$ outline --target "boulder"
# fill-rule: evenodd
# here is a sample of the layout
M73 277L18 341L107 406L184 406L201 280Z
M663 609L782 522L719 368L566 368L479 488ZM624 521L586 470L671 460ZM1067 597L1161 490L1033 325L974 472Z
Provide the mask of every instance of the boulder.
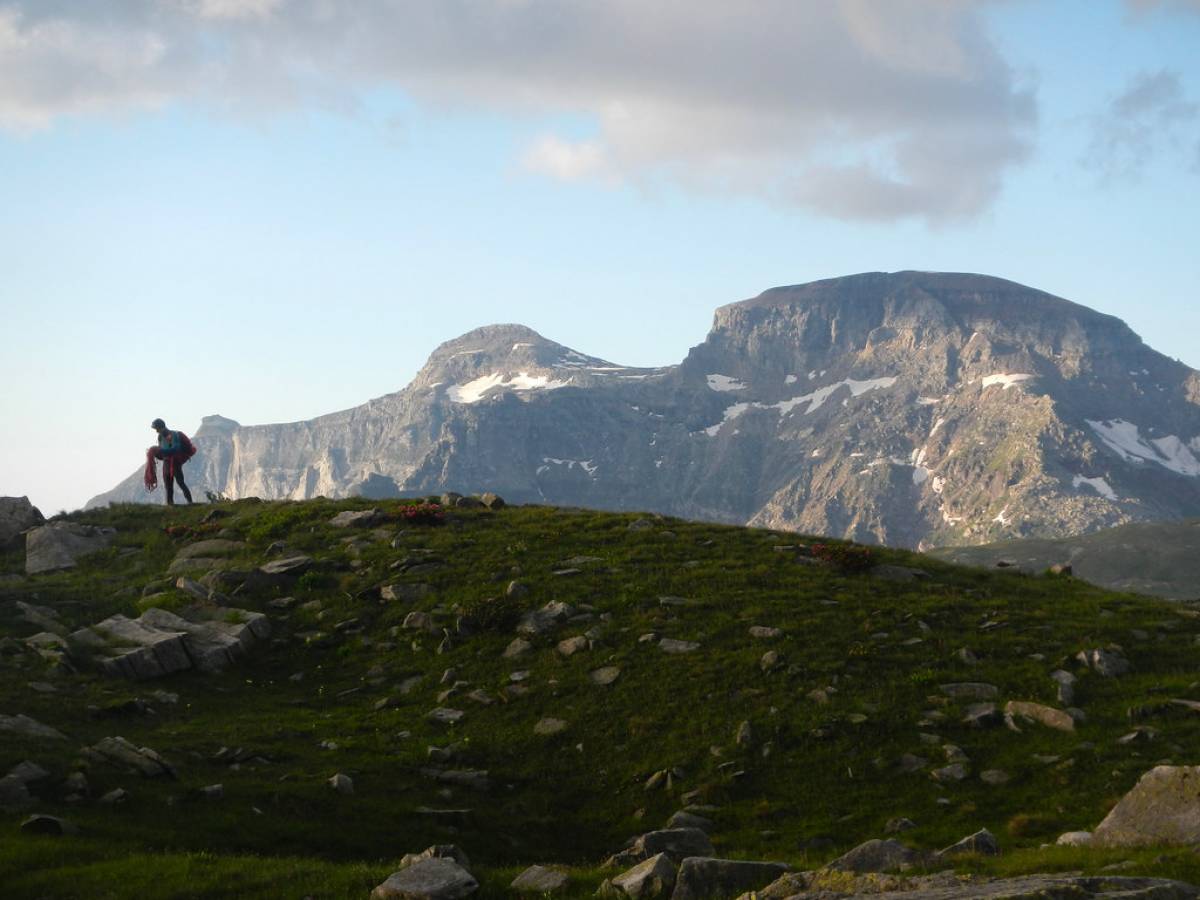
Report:
M715 823L710 819L685 810L679 810L670 816L665 825L665 829L690 828L696 828L710 835L715 829Z
M606 666L590 671L589 678L593 684L602 686L612 684L621 675L621 669L616 666Z
M666 853L659 853L643 861L611 880L612 886L631 898L665 898L674 888L676 877L676 867Z
M9 774L0 779L0 811L8 813L19 812L28 808L35 803L35 799L30 793L27 787L27 783L19 777Z
M58 836L76 834L79 830L74 824L57 817L46 815L32 815L21 823L20 830L25 833Z
M470 868L470 862L466 854L458 846L451 844L443 844L439 845L432 845L418 853L408 853L402 857L399 868L403 869L422 861L435 858L451 860L466 870Z
M565 889L569 881L569 876L563 871L538 865L533 865L526 869L511 882L510 888L518 893L551 894Z
M711 856L713 852L711 841L705 832L696 828L676 828L649 832L639 837L631 848L638 858L644 859L660 854L665 854L672 859L678 861L690 856Z
M1093 838L1092 832L1086 831L1073 831L1064 833L1058 836L1055 843L1060 846L1082 847L1091 845Z
M749 633L751 637L758 639L774 639L782 636L783 632L781 628L770 626L764 626L757 625L749 627Z
M987 856L995 856L1000 854L999 844L995 836L985 828L978 831L937 852L934 856L939 859L967 854L975 854Z
M308 571L313 566L313 559L305 555L298 555L271 561L259 566L258 573L274 578L287 577L298 577Z
M222 539L207 539L194 542L185 546L178 551L174 557L175 561L187 560L199 558L208 558L223 557L235 554L246 548L245 543L241 541Z
M486 508L495 510L503 508L507 505L501 496L491 492L486 492L480 496L480 500Z
M348 510L339 513L329 520L328 525L339 528L360 527L371 527L379 523L382 517L378 509L374 508L360 511Z
M28 530L44 524L45 520L41 512L31 504L27 497L0 497L0 549L5 549L19 545L21 535Z
M790 868L787 864L775 862L742 861L701 857L690 857L683 860L677 874L672 900L720 900L747 890L753 891L765 886L783 875Z
M422 860L391 874L384 882L374 888L370 896L372 900L458 900L474 893L478 888L478 883L468 870L449 858L433 857Z
M575 612L569 604L555 601L547 604L539 610L532 611L524 614L519 621L516 629L518 633L529 635L539 635L551 630L567 620Z
M83 525L71 522L53 522L32 529L26 533L26 574L32 575L74 567L82 556L106 548L113 540L115 529Z
M565 720L552 717L546 717L539 720L534 727L534 734L541 736L549 736L560 733L567 728L568 724Z
M588 649L588 639L581 635L577 635L559 642L556 648L558 653L565 657L569 657L580 651Z
M60 740L65 740L66 736L54 728L45 725L23 714L12 716L0 714L0 732L6 732L26 737Z
M425 599L433 595L434 591L431 585L422 583L418 584L395 584L383 585L380 589L380 596L382 600L392 602L414 602Z
M93 746L84 748L82 752L85 757L97 761L115 764L147 777L176 777L176 770L155 751L147 747L138 748L123 737L116 736L105 738Z
M1130 664L1116 648L1108 649L1091 649L1080 651L1076 658L1090 669L1105 677L1117 677L1126 673L1131 669Z
M1073 732L1075 728L1075 721L1068 712L1028 701L1010 701L1005 704L1004 710L1006 723L1015 730L1020 730L1016 724L1016 719L1020 719L1035 722L1054 729L1066 732Z
M1140 846L1158 844L1200 845L1200 766L1174 766L1160 765L1145 773L1138 782L1117 804L1093 832L1093 844L1102 847Z
M826 869L857 874L887 872L914 863L920 859L920 854L897 841L892 839L873 839L859 845L827 864Z
M831 883L826 883L821 872L784 875L776 882L753 894L743 894L738 900L815 900L833 897L870 897L874 900L1019 900L1045 900L1049 898L1098 898L1156 900L1194 900L1200 893L1195 886L1167 879L1107 876L1084 876L1077 873L1028 875L1011 878L996 878L947 872L921 876L892 876L882 882L877 875L867 875L849 880L843 874Z
M354 794L354 789L353 780L348 776L343 773L336 773L327 780L327 784L337 793L344 796L349 796Z
M678 654L690 652L697 650L701 645L697 642L686 641L668 638L662 638L659 642L659 646L662 651L672 654Z

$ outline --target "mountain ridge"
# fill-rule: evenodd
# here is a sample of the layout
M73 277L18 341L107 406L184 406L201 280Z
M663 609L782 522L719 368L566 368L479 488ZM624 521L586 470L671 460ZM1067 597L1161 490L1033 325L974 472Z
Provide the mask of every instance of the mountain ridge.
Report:
M202 454L188 471L202 487L232 496L279 498L498 490L515 500L654 511L717 521L789 529L913 547L980 543L1021 536L1056 537L1130 522L1200 516L1200 374L1148 347L1123 321L1068 300L992 276L907 271L861 274L778 288L716 309L708 337L677 364L650 368L621 366L559 344L520 324L486 325L440 344L407 387L352 408L295 424L232 427L223 417L198 431ZM88 504L139 499L137 474Z

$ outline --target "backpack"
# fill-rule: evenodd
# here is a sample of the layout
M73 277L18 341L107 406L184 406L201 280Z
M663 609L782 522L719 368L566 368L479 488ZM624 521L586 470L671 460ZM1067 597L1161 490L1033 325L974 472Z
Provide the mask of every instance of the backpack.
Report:
M181 450L182 460L189 460L196 454L197 450L194 444L185 433L178 431L176 433Z

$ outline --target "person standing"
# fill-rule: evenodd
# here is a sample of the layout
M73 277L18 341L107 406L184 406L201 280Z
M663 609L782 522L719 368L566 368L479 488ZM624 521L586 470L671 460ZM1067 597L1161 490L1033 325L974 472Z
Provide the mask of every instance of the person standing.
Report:
M149 449L145 482L148 490L153 490L156 484L154 459L163 460L163 476L167 506L174 505L174 486L177 481L188 504L193 504L193 498L184 478L183 466L196 452L196 448L187 435L180 431L169 430L162 418L157 418L151 423L158 436L158 445Z

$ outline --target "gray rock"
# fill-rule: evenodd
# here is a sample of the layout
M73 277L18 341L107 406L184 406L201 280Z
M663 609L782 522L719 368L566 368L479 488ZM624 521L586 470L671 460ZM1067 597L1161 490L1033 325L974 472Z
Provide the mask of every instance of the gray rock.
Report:
M517 627L517 633L536 636L554 629L567 620L574 612L573 608L567 604L555 601L547 604L540 609L524 614L519 621Z
M532 644L528 641L522 638L514 638L505 649L502 656L509 659L518 657L532 649Z
M988 769L980 773L980 780L989 785L994 786L999 786L1005 784L1010 780L1010 776L1004 770L996 769Z
M684 810L680 810L671 815L665 824L665 829L669 830L683 828L692 828L700 830L710 835L715 829L715 823L710 819Z
M735 733L734 741L736 745L743 748L751 745L753 738L751 726L748 721L742 721L739 725Z
M963 722L973 727L980 728L998 724L1002 718L994 703L988 702L970 704L965 711Z
M1106 876L1082 876L1076 873L1027 875L1014 878L995 878L946 872L917 877L895 876L882 886L877 876L864 876L847 883L841 876L832 890L821 883L821 873L786 874L776 882L753 895L754 900L828 900L833 897L855 900L870 898L877 900L1045 900L1049 898L1110 898L1114 900L1194 900L1200 893L1195 886L1165 879ZM751 895L745 894L738 900L749 900Z
M765 673L771 672L779 666L780 662L780 655L776 650L771 650L764 653L759 662L760 669Z
M534 727L534 734L541 736L549 736L560 733L567 728L568 723L564 720L552 717L546 717L539 720Z
M775 639L783 636L783 630L777 627L755 625L749 628L749 633L751 637L758 639Z
M890 834L897 834L918 828L917 824L907 817L897 817L888 820L885 826L885 833Z
M970 768L965 764L961 762L957 762L946 766L934 769L931 773L931 777L936 781L940 783L952 783L961 781L967 777L970 773Z
M23 714L12 716L0 714L0 732L6 732L26 737L56 740L65 740L66 736L58 730L43 724Z
M10 774L0 778L0 810L9 813L19 812L29 808L36 802L34 797L30 794L26 782L18 777Z
M479 498L485 507L493 510L497 510L503 508L507 505L501 496L492 492L484 492Z
M343 773L337 773L329 778L327 782L332 789L339 794L345 796L354 795L354 789L353 780L348 776Z
M607 685L611 684L617 680L621 673L621 669L616 666L606 666L590 671L589 677L593 684L600 685Z
M85 757L98 761L114 764L147 777L177 777L175 768L149 747L137 747L122 737L116 736L105 738L93 746L84 748L83 753Z
M427 859L447 859L466 869L470 869L470 862L466 854L458 846L451 844L439 844L430 846L421 852L404 854L398 868L403 869Z
M378 509L373 508L359 511L349 510L343 511L337 514L329 520L329 525L336 528L365 527L372 527L381 521L381 515Z
M468 871L453 860L439 857L424 859L390 875L384 882L374 888L370 896L374 900L458 900L474 893L478 888L478 883Z
M440 630L437 625L432 615L423 611L412 611L407 614L404 619L401 626L404 630L421 631L432 634L439 634Z
M1051 679L1055 682L1057 689L1057 697L1058 701L1062 706L1067 707L1072 705L1074 701L1074 686L1077 679L1072 673L1060 669L1051 673Z
M920 856L917 852L892 839L872 839L857 846L828 864L826 868L838 871L858 874L887 872L918 861Z
M44 524L44 518L41 512L31 504L27 497L0 497L0 549L5 549L19 545L21 535L28 530Z
M612 886L629 897L641 900L645 898L664 898L673 890L676 879L676 866L666 853L659 853L644 860L611 880Z
M82 556L107 548L115 536L115 529L90 526L69 522L53 522L29 530L26 535L26 574L32 575L74 567Z
M392 602L417 602L432 596L435 592L431 585L422 583L416 584L393 584L385 585L380 588L380 595L382 600Z
M570 881L567 873L560 870L537 865L533 865L526 869L511 882L510 888L518 893L525 893L548 894L564 890Z
M57 817L46 815L32 815L21 823L20 830L24 833L57 836L72 835L78 833L78 828L72 823Z
M26 760L14 766L7 774L7 777L15 778L24 784L31 784L49 777L49 773L45 769L33 762Z
M121 787L108 792L99 798L98 803L105 805L115 805L124 802L129 796L127 791Z
M224 557L238 553L246 547L245 543L241 541L221 539L207 539L194 542L181 548L174 557L174 561L178 561L202 558Z
M1066 732L1073 732L1075 728L1075 721L1068 712L1028 701L1008 701L1004 708L1006 722L1015 730L1020 730L1015 723L1019 719L1041 724L1047 727Z
M1056 845L1078 847L1091 845L1093 841L1093 836L1092 832L1086 831L1073 831L1060 834L1056 840Z
M756 890L774 881L790 868L784 863L774 862L743 861L700 857L690 857L683 860L677 874L672 900L722 900L745 890Z
M662 638L659 642L659 646L662 651L672 654L679 654L692 652L700 648L699 642L686 641L668 638Z
M711 841L705 832L696 828L676 828L649 832L639 837L631 848L637 856L644 859L660 854L665 854L677 862L689 856L711 856L713 852Z
M1131 667L1129 662L1117 651L1113 649L1092 649L1079 651L1076 658L1090 669L1105 677L1117 677L1127 673Z
M453 725L458 723L465 715L463 711L451 708L439 707L432 710L427 714L427 718L436 723L444 725Z
M937 852L935 856L939 858L945 858L968 854L975 854L987 856L995 856L1000 854L1000 848L996 837L986 829L982 829Z
M297 555L272 561L261 565L258 570L263 575L275 577L298 577L308 571L312 566L314 561L311 557L304 555Z
M558 653L566 657L569 657L580 651L587 649L589 644L588 639L581 635L568 638L558 643L556 649Z
M64 626L55 610L49 607L36 605L17 600L14 605L25 621L43 630L57 634L63 634L65 630Z
M1156 844L1189 845L1200 844L1200 766L1178 766L1160 765L1145 773L1138 782L1117 804L1093 832L1093 844L1103 847L1142 846Z

